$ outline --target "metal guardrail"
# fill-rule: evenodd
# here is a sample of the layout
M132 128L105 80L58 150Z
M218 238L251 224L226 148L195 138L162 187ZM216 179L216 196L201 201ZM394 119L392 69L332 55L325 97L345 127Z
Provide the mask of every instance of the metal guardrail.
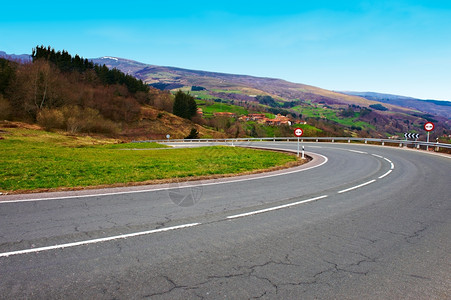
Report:
M411 146L418 149L422 146L427 147L435 147L436 152L441 148L446 148L451 149L451 144L443 143L438 143L418 141L401 140L370 138L341 137L340 137L303 137L299 138L301 142L307 141L322 142L333 142L337 141L341 142L344 141L349 143L353 142L368 143L379 143L384 146L386 144L398 144L400 147ZM235 138L213 139L173 139L157 140L133 141L137 143L150 142L165 143L169 142L192 143L230 143L232 144L242 142L248 142L281 141L292 142L298 141L298 137L271 137L269 138Z

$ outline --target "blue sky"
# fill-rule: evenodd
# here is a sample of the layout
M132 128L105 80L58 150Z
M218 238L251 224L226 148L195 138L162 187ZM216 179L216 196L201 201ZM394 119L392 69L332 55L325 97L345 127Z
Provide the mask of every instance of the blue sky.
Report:
M151 64L230 73L280 78L294 82L308 84L332 90L370 91L397 94L427 99L451 100L451 1L327 1L323 0L311 1L192 1L82 1L73 2L51 1L21 1L19 5L11 1L2 4L3 15L0 19L0 50L16 54L31 53L31 49L37 45L49 45L58 50L64 49L87 58L106 56L116 56Z

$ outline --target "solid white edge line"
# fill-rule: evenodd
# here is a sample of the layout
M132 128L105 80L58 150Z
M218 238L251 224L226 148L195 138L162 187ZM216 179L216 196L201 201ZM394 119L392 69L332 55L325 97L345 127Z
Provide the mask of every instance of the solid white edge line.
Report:
M352 187L338 192L338 194L344 193L361 187L368 185L375 182L376 181L375 179L370 181L369 181L365 183Z
M60 249L78 246L98 243L120 239L126 239L126 238L152 234L162 232L180 229L201 225L201 223L190 223L192 224L187 224L170 227L141 232L134 233L95 239L76 242L63 244L44 247L29 249L15 251L3 253L0 253L0 257L6 257L14 255L33 253L52 250L56 249Z
M322 199L328 197L328 195L325 195L321 196L296 202L278 206L260 210L250 212L246 213L229 216L228 215L227 219L232 219L249 216L253 215L267 212L281 209L297 205Z
M321 164L303 169L286 172L278 174L273 174L261 176L253 178L238 179L224 182L201 183L197 184L175 187L169 187L152 189L133 191L116 192L99 194L80 195L68 196L57 197L43 198L25 199L17 200L9 200L1 201L0 199L0 204L28 202L45 201L58 200L83 198L98 197L129 194L153 192L176 189L189 188L201 186L208 186L213 185L234 183L239 182L253 180L269 178L271 177L287 175L304 171L319 167L323 165L328 162L328 158L323 155L315 153L317 155L323 158L324 160Z
M377 178L381 179L385 177L391 173L392 171L393 170L389 170L388 172L383 175Z
M391 161L391 170L393 170L394 169L394 165Z

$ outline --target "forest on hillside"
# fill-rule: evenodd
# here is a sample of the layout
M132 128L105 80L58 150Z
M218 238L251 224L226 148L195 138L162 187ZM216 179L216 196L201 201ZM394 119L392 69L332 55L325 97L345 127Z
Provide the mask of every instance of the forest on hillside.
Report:
M97 65L77 55L72 56L66 51L56 51L49 47L40 46L33 49L32 62L28 63L15 62L0 58L0 120L10 120L37 123L48 129L62 129L73 132L117 134L123 124L139 121L142 105L151 105L157 108L171 112L173 108L173 97L170 93L151 88L141 81L116 69L109 69L105 66Z

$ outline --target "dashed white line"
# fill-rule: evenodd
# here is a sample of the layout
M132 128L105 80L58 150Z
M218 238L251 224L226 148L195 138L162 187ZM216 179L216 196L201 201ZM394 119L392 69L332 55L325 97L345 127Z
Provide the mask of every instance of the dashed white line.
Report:
M344 190L342 190L338 192L339 194L343 193L359 188L370 184L375 182L376 181L375 179L370 181L369 181L365 183L352 187Z
M170 227L141 232L134 233L95 239L76 242L63 244L44 247L28 249L9 252L4 253L0 253L0 257L5 257L22 254L33 253L52 250L73 247L78 246L98 243L120 239L126 239L126 238L152 234L162 232L180 229L201 225L201 223L190 223L192 224L187 224Z
M16 255L39 252L85 245L92 244L133 237L146 235L191 227L203 224L201 223L190 223L192 224L187 224L164 228L115 236L76 242L50 246L0 253L0 257L6 257ZM228 216L227 219L232 219L250 216L267 212L273 211L298 205L323 199L328 197L328 195L324 195L318 197L268 208L236 215ZM153 191L167 190L172 188L160 188L147 190L112 193L108 193L93 195L83 195L62 197L35 199L17 200L0 202L1 203L32 201L39 201L59 199L78 198L123 194L148 192ZM373 156L384 159L391 164L391 169L377 178L381 179L389 175L394 170L394 165L392 161L387 158L374 154L370 154ZM354 190L377 181L375 179L364 183L338 192L339 194ZM224 183L239 182L239 181L252 180L252 179L236 180L220 183L216 182L203 184L192 185L181 187L191 187L201 185L212 185ZM281 175L279 174L272 174L259 178L266 178ZM349 151L362 154L369 154L365 152L353 150L349 150ZM323 163L315 167L321 166L328 161L327 157L320 155L325 159ZM283 173L286 174L299 172L299 170ZM310 167L303 170L311 169Z
M231 219L232 219L249 216L253 215L267 212L281 209L306 203L319 200L328 197L328 195L324 195L322 196L321 196L309 199L291 203L274 207L272 207L265 209L250 212L246 213L229 216L226 218Z
M366 152L354 150L349 150L348 148L348 151L361 154L369 154Z
M394 165L392 161L390 159L383 157L383 159L390 163L392 171L394 169Z
M0 201L0 204L13 203L27 202L44 201L85 198L109 196L130 194L162 191L175 189L174 187L164 187L162 188L158 188L142 190L132 191L112 192L108 193L96 194L81 195L65 196L58 197L40 198L28 199L14 200L10 200ZM316 154L324 159L323 162L317 165L297 170L291 171L287 171L282 173L272 174L249 178L244 178L226 181L206 183L189 184L182 186L178 186L176 189L189 188L201 186L206 186L224 184L234 183L252 180L263 179L278 176L282 176L309 170L315 168L322 166L328 162L328 158L320 154Z
M377 178L381 179L385 177L391 173L392 171L392 169L390 170L386 173L383 175Z

